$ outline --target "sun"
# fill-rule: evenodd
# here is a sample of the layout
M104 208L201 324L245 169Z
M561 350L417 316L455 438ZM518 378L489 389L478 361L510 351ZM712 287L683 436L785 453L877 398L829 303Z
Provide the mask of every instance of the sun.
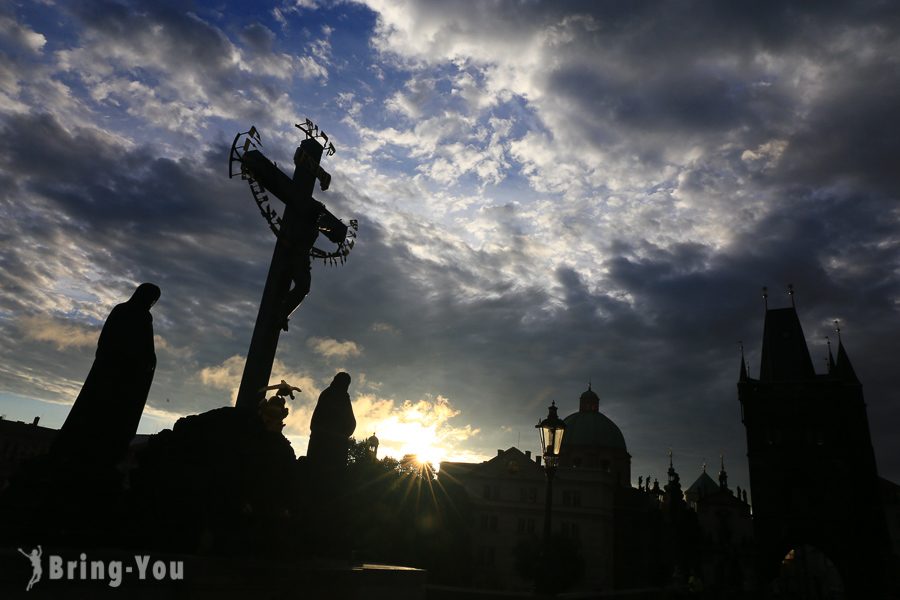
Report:
M400 450L402 455L414 455L419 465L431 464L436 470L448 454L448 450L439 444L436 433L433 427L426 427L414 422L403 427L402 436L395 436L404 440Z
M424 446L409 453L415 454L417 462L421 465L430 464L436 469L439 467L440 463L446 457L446 452L444 449L433 446Z
M383 443L385 453L401 457L414 457L419 467L429 463L435 470L439 469L440 462L452 454L452 443L448 446L440 430L441 422L436 422L432 414L423 408L423 403L405 404L402 414L393 414L370 425Z

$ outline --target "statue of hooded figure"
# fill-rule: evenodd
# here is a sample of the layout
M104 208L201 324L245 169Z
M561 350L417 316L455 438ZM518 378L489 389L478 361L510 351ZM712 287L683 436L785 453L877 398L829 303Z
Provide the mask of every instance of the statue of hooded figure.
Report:
M356 424L348 391L351 379L347 372L339 372L328 387L320 395L311 420L311 433L307 453L307 457L311 465L318 470L327 471L343 469L346 465L349 438L355 430Z
M137 429L153 379L156 363L150 309L160 297L160 288L152 283L141 283L129 300L114 307L108 317L100 334L94 363L72 408L52 447L52 454L60 460L91 464L113 466L124 457Z
M351 380L350 374L339 372L328 387L320 395L309 426L311 431L306 460L312 485L309 490L311 504L310 509L317 517L310 522L308 534L317 555L345 558L344 553L349 546L346 513L345 479L350 435L355 431L356 423L348 391Z

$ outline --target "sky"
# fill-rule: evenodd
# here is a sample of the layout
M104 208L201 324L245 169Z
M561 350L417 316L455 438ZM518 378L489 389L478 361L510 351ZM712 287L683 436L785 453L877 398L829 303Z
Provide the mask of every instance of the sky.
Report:
M238 385L275 240L242 180L228 178L228 151L235 134L256 126L268 157L287 169L303 134L293 126L309 117L328 133L338 152L322 162L333 178L330 190L314 193L337 217L359 220L359 240L345 266L313 265L312 290L281 338L273 376L301 387L284 429L299 456L304 454L314 401L338 370L349 371L358 438L378 433L382 454L420 453L430 460L484 460L504 448L540 449L535 425L555 400L563 416L574 412L589 381L600 397L600 410L620 426L632 457L632 475L664 478L669 447L687 484L724 454L732 485L748 485L745 437L736 390L742 340L752 376L758 376L764 309L760 289L769 286L769 307L788 306L790 282L814 363L823 373L827 340L839 318L844 344L863 385L880 474L900 482L896 359L900 334L900 210L900 6L890 2L691 1L581 2L404 0L243 2L3 0L0 11L0 414L59 428L91 365L102 321L143 280L159 284L163 295L153 310L158 366L140 430L149 434L171 426L178 417L230 404Z

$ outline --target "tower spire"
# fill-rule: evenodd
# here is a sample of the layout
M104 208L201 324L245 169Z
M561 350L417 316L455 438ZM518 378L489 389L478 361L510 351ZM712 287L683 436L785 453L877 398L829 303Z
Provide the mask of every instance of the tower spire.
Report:
M726 490L728 489L727 480L727 473L725 469L724 462L724 456L723 452L720 456L720 470L718 475L720 488Z
M768 290L767 286L763 286L762 289L762 295L764 302L765 309L768 310Z
M680 478L673 466L673 456L672 449L669 447L668 454L669 459L668 478L668 482L665 488L665 492L666 502L670 509L680 508L684 501L684 498L680 482Z
M787 287L788 289L788 293L790 297L791 301L791 306L795 308L795 293L794 289L793 284L789 283Z
M853 383L859 383L859 380L851 363L844 347L841 341L839 341L837 356L834 371L835 376L845 381Z

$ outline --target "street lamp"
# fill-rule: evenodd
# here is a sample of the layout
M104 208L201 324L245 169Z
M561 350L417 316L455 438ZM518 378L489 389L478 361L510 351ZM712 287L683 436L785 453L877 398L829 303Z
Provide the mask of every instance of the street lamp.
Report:
M544 527L542 549L543 566L547 568L550 554L551 516L552 498L552 482L559 459L562 441L566 426L563 420L558 417L554 401L548 409L548 416L537 424L536 428L540 430L542 451L547 479ZM549 584L549 573L545 573L545 584Z

